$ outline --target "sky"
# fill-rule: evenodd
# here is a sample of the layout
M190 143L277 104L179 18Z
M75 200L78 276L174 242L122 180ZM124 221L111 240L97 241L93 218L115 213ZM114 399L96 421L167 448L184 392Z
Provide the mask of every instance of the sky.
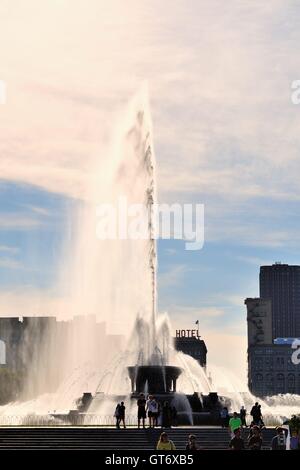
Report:
M141 0L113 1L93 0L0 0L0 80L5 81L7 90L6 103L0 106L0 315L42 314L41 309L63 309L55 286L55 277L66 231L68 211L81 200L92 157L97 153L102 159L117 117L142 83L148 81L154 132L159 202L200 203L205 204L205 245L199 252L186 251L182 241L158 241L159 310L169 312L174 328L191 327L199 320L200 333L208 345L208 361L244 374L246 370L246 314L244 298L258 295L259 266L277 261L299 264L298 246L300 235L299 205L300 143L299 137L300 107L291 102L292 82L300 78L300 58L298 52L300 37L300 6L297 0L250 1L194 0Z

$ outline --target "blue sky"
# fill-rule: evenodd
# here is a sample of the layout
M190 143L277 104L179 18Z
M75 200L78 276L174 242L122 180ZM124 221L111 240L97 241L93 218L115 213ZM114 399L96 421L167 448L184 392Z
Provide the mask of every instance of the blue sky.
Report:
M162 241L158 243L159 267L159 309L169 311L175 325L191 325L197 318L214 360L221 361L215 339L219 338L229 349L244 351L246 331L244 297L258 295L258 265L278 261L299 264L299 176L300 172L299 143L300 107L291 103L291 84L300 74L300 57L297 52L300 39L299 1L295 0L250 1L196 0L103 1L63 0L58 2L31 0L25 2L2 0L0 7L0 36L1 58L0 77L7 85L7 103L0 106L0 274L1 314L14 308L30 312L32 302L23 296L24 286L35 301L33 310L38 313L46 299L51 302L57 293L54 287L58 264L68 225L68 212L81 201L94 155L105 161L107 145L119 115L144 79L148 82L153 121L159 195L159 202L205 203L205 246L199 253L184 251L182 241Z
M52 285L57 275L57 268L62 249L62 244L66 235L67 210L71 207L70 199L43 190L26 184L17 184L5 181L0 181L0 278L1 292L15 288L27 288L46 289Z

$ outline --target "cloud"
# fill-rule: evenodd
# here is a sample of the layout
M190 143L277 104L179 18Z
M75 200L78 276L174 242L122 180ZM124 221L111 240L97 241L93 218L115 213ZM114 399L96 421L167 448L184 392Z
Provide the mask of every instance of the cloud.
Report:
M4 291L0 291L0 316L3 317L36 316L55 316L61 320L66 319L65 315L69 307L69 303L65 298L50 290L39 290L31 286L15 286L14 289Z
M275 0L270 7L257 2L231 2L230 9L220 0L184 3L167 1L163 4L131 1L129 9L120 1L107 2L91 0L87 9L85 2L79 0L74 4L67 1L62 5L48 1L43 2L43 10L35 0L27 0L28 9L1 4L1 17L6 19L1 29L0 41L9 45L2 58L2 73L9 86L7 105L1 109L1 126L4 136L1 140L1 175L5 178L20 180L43 186L51 190L81 196L89 173L89 162L95 150L98 158L104 158L102 142L106 139L113 123L116 110L122 106L145 77L150 83L158 159L158 173L162 195L175 190L178 194L202 188L205 193L250 197L268 195L275 198L299 198L297 175L299 169L298 110L290 102L290 83L298 74L300 59L290 52L297 46L300 33L294 20L295 4ZM17 30L22 41L9 41L13 30ZM160 22L156 21L158 5L160 10Z
M27 209L28 209L32 212L36 214L44 216L48 216L50 215L50 211L47 209L46 208L34 205L27 204L22 206Z
M0 268L13 269L24 269L24 266L18 261L14 259L8 258L1 258L0 256Z
M271 259L268 260L266 259L253 256L245 256L239 255L241 256L237 256L236 259L245 263L253 265L259 267L263 265L268 265L272 264L273 260Z
M0 246L0 252L5 252L11 254L17 254L19 252L19 248L15 246L1 245Z
M182 264L177 264L179 265L174 265L168 270L164 272L158 273L158 280L160 288L164 289L172 287L174 287L180 283L181 283L185 276L189 270L189 266Z
M164 250L165 253L170 256L173 256L177 254L177 250L170 248L168 248Z
M177 326L176 328L184 329L190 327L192 328L195 324L196 320L199 320L199 324L200 330L206 331L209 328L214 328L216 332L217 330L223 330L224 326L222 320L225 314L224 308L212 306L202 307L182 305L174 305L169 302L168 308L168 312L172 320L172 324Z
M29 230L38 228L42 225L41 221L40 221L35 218L29 217L25 215L16 213L0 213L0 230Z
M38 185L50 191L83 198L91 181L95 161L109 163L109 144L113 138L118 114L125 112L127 102L144 80L148 80L153 114L159 196L162 201L183 202L187 199L205 203L208 213L214 212L216 219L207 225L206 240L235 240L248 245L281 247L291 240L298 244L297 232L291 228L265 227L262 221L255 218L249 223L245 212L239 220L235 215L250 200L255 208L268 198L275 208L279 200L289 203L300 199L298 176L300 170L299 149L299 108L291 103L291 82L298 77L300 58L295 54L300 38L296 4L282 0L273 0L271 6L248 0L243 3L233 0L229 7L219 0L180 2L144 2L130 0L128 7L120 0L90 0L88 9L84 0L58 2L44 1L42 6L35 0L28 0L26 9L2 2L0 12L3 22L0 33L0 44L8 44L1 57L1 78L7 82L8 90L7 104L0 109L1 143L0 176L5 179ZM17 31L21 41L11 41L12 31Z

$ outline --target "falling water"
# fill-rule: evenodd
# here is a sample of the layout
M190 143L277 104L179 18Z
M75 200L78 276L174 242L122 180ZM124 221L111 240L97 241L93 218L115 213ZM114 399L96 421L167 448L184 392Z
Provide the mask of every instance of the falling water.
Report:
M115 343L103 351L104 339L94 325L94 319L105 326L107 335L121 335L130 339L137 345L133 351L123 351L123 360L117 363L125 369L130 364L162 363L164 355L158 347L156 337L156 256L155 223L152 208L156 200L155 173L155 161L152 140L152 127L146 91L144 87L134 98L117 124L111 143L92 159L90 173L86 178L87 184L78 208L70 213L69 230L64 249L57 289L65 299L65 312L56 312L60 320L74 319L72 326L60 341L56 341L56 326L48 334L57 347L43 351L35 376L39 379L37 384L32 380L33 369L28 377L29 393L23 394L23 400L38 395L42 396L57 388L51 401L53 409L72 408L77 397L87 390L95 391L101 382L107 390L122 390L124 375L118 368L114 373L107 374L110 362L122 349L122 345ZM145 208L148 216L147 236L135 239L126 236L130 227L119 236L125 216L128 225L131 221L130 214L135 204ZM98 229L104 219L100 210L108 205L113 209L116 217L108 231L115 228L116 232L106 237L99 236ZM54 379L45 376L45 370L50 370L50 365L58 372ZM94 371L98 378L95 385L92 379L87 379L86 370ZM166 343L161 347L167 355ZM14 404L16 412L20 405ZM62 400L62 389L66 398ZM44 401L38 398L40 405Z

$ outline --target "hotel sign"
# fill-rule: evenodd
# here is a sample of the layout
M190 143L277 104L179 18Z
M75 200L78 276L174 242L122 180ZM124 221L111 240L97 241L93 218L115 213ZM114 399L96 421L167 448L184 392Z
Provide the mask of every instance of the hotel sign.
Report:
M176 338L195 338L200 339L199 330L193 329L183 329L181 330L176 330Z

